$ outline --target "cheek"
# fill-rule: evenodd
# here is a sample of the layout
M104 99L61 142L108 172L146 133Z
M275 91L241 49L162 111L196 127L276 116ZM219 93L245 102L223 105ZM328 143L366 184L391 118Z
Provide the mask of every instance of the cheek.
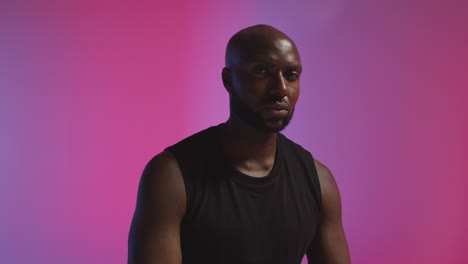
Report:
M248 80L244 80L239 82L236 90L237 90L237 94L248 100L253 102L260 101L265 97L268 92L268 89L267 82L260 80L254 80L250 79Z
M299 86L295 86L297 87L291 87L289 94L289 98L291 106L294 106L297 102L299 98L300 90Z

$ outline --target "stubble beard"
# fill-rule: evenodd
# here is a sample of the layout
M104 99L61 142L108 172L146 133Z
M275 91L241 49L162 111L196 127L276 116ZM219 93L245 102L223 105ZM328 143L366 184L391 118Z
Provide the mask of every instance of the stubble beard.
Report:
M276 133L282 131L289 124L293 117L294 109L289 110L291 111L289 116L283 120L282 126L278 127L269 127L267 124L267 120L264 119L259 112L255 110L242 101L242 99L233 92L230 95L230 107L231 113L236 115L243 121L249 125L260 131L267 133Z

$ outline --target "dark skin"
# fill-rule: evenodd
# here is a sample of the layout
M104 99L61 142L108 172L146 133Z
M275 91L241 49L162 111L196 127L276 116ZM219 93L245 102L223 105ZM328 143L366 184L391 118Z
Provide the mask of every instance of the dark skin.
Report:
M218 129L218 139L223 150L224 158L242 173L254 177L262 177L268 174L274 166L277 133L287 125L293 114L296 103L299 97L299 81L302 68L298 51L293 41L283 33L272 27L264 25L258 25L243 30L232 37L229 43L226 54L226 66L222 72L223 84L230 96L231 113L228 121ZM130 231L128 263L137 264L180 264L182 260L180 244L180 225L186 211L186 197L184 183L180 169L174 157L169 152L163 152L150 161L143 172L139 187L137 204ZM307 254L310 263L329 264L350 264L349 251L342 224L341 209L341 199L337 185L331 172L325 165L315 160L322 193L321 221L312 246Z

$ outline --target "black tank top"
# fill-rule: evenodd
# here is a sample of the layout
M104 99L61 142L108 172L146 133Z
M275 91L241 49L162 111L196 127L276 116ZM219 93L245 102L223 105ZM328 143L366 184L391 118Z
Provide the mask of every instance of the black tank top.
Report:
M258 178L245 175L234 168L222 159L221 150L215 139L215 130L219 127L210 127L166 149L174 155L181 169L185 184L187 199L186 213L181 224L181 247L183 264L299 264L311 243L318 227L321 198L319 182L312 154L279 133L277 139L277 148L274 166L268 176Z

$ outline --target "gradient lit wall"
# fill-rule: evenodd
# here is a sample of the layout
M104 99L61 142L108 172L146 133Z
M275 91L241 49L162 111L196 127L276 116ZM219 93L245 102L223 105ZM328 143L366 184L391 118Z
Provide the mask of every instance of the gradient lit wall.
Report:
M306 1L76 1L20 1L0 2L0 263L126 263L127 235L134 208L139 177L146 162L165 147L197 131L226 120L228 112L227 96L220 79L225 45L230 36L240 29L258 23L270 24L289 34L296 42L301 52L304 69L301 81L301 96L294 120L284 133L308 149L331 169L340 188L343 202L343 219L353 262L367 264L421 263L430 264L442 263L461 264L468 263L468 170L465 164L468 157L468 2L463 0L417 1L346 0Z

